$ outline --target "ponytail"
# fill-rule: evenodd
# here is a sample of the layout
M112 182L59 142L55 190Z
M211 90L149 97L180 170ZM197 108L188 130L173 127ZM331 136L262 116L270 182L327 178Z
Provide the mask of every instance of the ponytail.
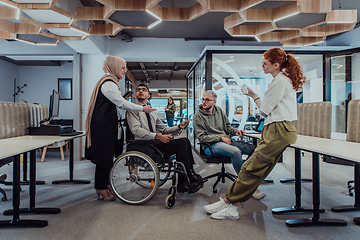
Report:
M286 68L285 69L284 73L289 77L292 82L293 87L296 91L303 87L306 78L303 75L303 73L299 64L297 60L290 54L285 54L287 53L283 50L279 48L272 48L264 53L264 58L266 59L273 64L275 63L279 63L281 68L282 69Z

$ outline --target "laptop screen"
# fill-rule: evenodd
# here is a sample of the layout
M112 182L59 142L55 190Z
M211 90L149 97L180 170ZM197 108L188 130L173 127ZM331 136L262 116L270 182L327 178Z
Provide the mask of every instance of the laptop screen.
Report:
M264 124L264 119L260 119L260 120L257 126L256 131L262 131Z

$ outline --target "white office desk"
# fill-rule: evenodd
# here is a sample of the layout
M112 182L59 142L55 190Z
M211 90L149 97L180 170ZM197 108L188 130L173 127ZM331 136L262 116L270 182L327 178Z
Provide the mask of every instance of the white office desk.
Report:
M292 207L277 208L273 208L272 211L274 214L290 212L300 212L309 211L313 212L313 217L309 219L299 219L287 220L286 223L289 226L301 226L320 225L343 226L348 225L345 221L334 219L320 219L319 214L322 210L319 208L320 202L320 188L319 165L319 154L337 158L347 162L352 162L354 165L355 189L355 202L354 206L346 206L335 208L332 210L340 209L336 211L347 211L342 209L355 210L360 210L360 185L355 183L359 182L358 176L360 175L360 164L359 143L355 143L351 142L334 140L308 136L298 135L297 141L289 146L295 149L295 185L296 205ZM305 209L301 207L301 150L307 151L312 153L313 171L313 209ZM247 136L257 139L261 137L261 134L244 134ZM360 221L357 217L354 221Z
M320 203L320 191L319 154L331 157L335 157L344 161L354 163L354 176L357 177L360 172L360 166L359 143L327 139L307 136L298 135L296 143L289 146L295 149L295 160L301 158L300 150L311 152L312 156L313 186L313 217L309 219L297 219L287 220L286 223L289 226L306 226L317 225L340 226L344 226L348 224L345 221L337 219L320 219L319 215L320 211L319 207ZM295 177L296 185L301 186L301 169L299 165L295 170ZM355 202L359 202L360 198L359 193L357 195L355 190Z
M35 227L45 227L48 223L44 220L20 220L19 213L60 213L60 209L56 208L35 208L36 178L36 149L50 145L60 141L69 140L70 142L70 159L69 163L70 167L70 180L59 181L62 182L78 182L72 179L73 163L73 139L84 136L84 134L79 135L62 137L60 136L24 136L5 139L0 140L0 160L10 157L15 157L13 165L13 209L4 211L4 215L13 215L13 221L0 221L0 227L12 226ZM20 154L26 153L30 151L30 209L19 209L20 203ZM83 183L90 183L90 181L82 180L77 180Z

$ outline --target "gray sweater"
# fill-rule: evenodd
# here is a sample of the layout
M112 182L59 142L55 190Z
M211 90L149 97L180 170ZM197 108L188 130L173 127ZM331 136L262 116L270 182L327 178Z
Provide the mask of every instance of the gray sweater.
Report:
M231 135L232 136L236 135L237 129L232 127L231 126L227 117L223 110L219 107L215 106L212 114L208 113L203 110L201 105L198 105L198 111L194 115L194 123L193 123L196 136L197 136L200 142L218 142L222 141L222 137L225 137L231 139Z

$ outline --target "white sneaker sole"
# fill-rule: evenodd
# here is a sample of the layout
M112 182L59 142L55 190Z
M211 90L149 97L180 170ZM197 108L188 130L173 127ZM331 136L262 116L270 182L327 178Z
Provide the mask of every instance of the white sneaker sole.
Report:
M228 219L233 220L237 220L239 219L239 215L237 216L219 216L212 214L211 217L212 219L221 220Z
M252 196L252 197L257 200L260 200L266 197L266 196L267 195L263 194L259 196L256 196L258 195Z

